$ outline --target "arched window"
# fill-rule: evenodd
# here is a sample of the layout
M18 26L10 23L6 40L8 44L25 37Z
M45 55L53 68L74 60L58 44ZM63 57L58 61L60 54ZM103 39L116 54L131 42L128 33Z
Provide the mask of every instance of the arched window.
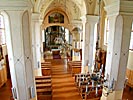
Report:
M104 45L107 45L108 44L108 40L109 30L109 22L108 18L105 18L105 23L104 36Z
M133 50L133 22L132 24L132 28L131 33L130 44L129 49L132 50Z
M0 44L3 45L1 44L6 44L5 33L5 29L4 18L0 13Z

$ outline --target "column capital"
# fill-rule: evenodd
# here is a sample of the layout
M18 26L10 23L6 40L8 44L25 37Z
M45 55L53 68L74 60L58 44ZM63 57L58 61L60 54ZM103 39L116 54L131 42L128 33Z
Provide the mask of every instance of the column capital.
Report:
M32 20L40 20L40 13L32 13Z
M90 23L94 23L94 24L98 22L99 16L87 15L81 17L83 23L90 22Z
M120 1L118 1L120 0L116 1L104 7L105 11L106 9L107 15L108 16L118 15L119 13L119 7Z
M24 10L29 9L33 7L33 3L29 0L24 0L26 1L22 0L18 0L20 1L14 0L16 1L8 0L3 0L1 1L0 2L0 10L15 10L19 11L20 10Z

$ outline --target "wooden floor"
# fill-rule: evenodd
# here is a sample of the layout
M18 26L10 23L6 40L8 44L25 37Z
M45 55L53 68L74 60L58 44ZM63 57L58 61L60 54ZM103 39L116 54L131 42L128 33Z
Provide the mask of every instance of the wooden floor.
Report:
M82 100L77 88L76 87L74 81L74 79L71 74L67 72L67 70L66 61L64 60L65 61L58 59L57 60L53 60L52 63L53 67L52 65L52 82L53 96L52 100Z
M67 69L66 62L64 59L58 59L48 60L47 58L47 61L51 61L52 63L52 86L53 96L52 100L82 100L81 97L78 92L77 88L75 86L74 82L74 78L68 73L66 69ZM5 85L1 88L0 89L0 100L14 100L12 99L11 88L11 83L10 78ZM123 98L122 100L133 100L133 89L131 89L128 87L127 87L124 89Z

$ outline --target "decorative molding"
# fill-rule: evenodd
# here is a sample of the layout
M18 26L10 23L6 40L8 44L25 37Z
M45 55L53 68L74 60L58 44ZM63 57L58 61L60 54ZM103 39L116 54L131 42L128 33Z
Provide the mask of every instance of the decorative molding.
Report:
M133 15L133 1L121 1L120 4L120 13L123 14L129 15Z
M7 0L9 1L4 0L6 1L0 1L0 10L23 10L28 9L33 7L33 6L32 2L27 0L28 1L16 1L18 0L14 1L10 0L11 1Z
M109 5L104 7L104 8L107 12L107 15L110 16L121 14L132 15L133 15L133 1L117 1L113 2L113 3Z
M111 4L104 7L105 11L106 9L107 15L108 16L118 15L119 13L120 6L119 8L120 1L116 1Z

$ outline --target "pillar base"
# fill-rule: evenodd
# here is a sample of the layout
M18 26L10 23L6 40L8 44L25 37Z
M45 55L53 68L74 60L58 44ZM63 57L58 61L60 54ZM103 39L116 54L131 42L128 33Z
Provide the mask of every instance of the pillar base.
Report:
M123 90L122 88L122 90L114 91L110 93L107 95L107 89L106 91L103 87L103 89L102 93L103 91L102 96L100 100L122 100Z

